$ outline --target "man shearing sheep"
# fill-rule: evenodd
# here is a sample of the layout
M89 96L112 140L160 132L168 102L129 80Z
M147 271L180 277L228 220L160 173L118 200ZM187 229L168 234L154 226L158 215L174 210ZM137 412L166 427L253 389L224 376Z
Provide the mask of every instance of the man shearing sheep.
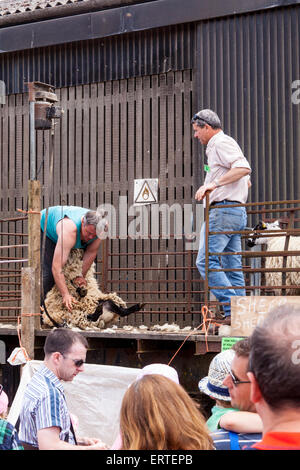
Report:
M63 272L63 268L72 249L84 249L82 272L80 276L76 277L74 281L79 288L86 285L85 276L95 259L104 233L108 228L108 224L103 214L85 208L73 206L54 206L41 210L41 229L42 273L43 278L42 297L44 299L55 283L62 296L64 305L70 312L72 309L72 305L77 302L75 298L69 292ZM45 229L45 246L43 249L43 241Z

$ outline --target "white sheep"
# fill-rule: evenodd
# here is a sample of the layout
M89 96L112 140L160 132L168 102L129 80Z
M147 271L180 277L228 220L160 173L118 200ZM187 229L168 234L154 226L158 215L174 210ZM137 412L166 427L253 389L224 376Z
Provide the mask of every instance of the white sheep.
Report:
M104 294L99 288L95 276L95 266L94 262L85 277L87 284L85 288L86 292L82 294L82 290L77 287L72 282L82 271L82 264L83 250L79 249L75 249L70 252L69 257L63 269L64 274L69 292L79 303L74 304L71 313L63 304L62 297L56 285L48 292L45 301L46 310L42 315L44 325L53 326L65 324L70 327L78 327L82 329L90 328L106 328L117 322L120 316L126 316L143 308L144 304L136 304L129 308L126 307L126 303L115 293Z
M274 252L276 251L281 252L285 250L286 237L284 229L282 237L277 235L278 232L281 228L278 221L272 223L260 222L253 230L269 230L268 236L261 236L261 234L254 234L247 242L249 247L265 244L267 245L267 251ZM286 272L285 282L283 282L282 276L282 272L266 272L265 277L266 285L271 287L284 285L289 286L299 286L299 288L289 289L285 290L287 295L300 295L300 272L294 272ZM299 251L299 254L295 256L287 256L286 261L286 268L300 268L300 237L296 236L290 236L287 250L292 251ZM277 255L279 256L270 256L266 257L265 264L265 268L282 268L283 264L284 256ZM273 289L276 295L281 295L281 289ZM274 236L272 236L272 232L274 229Z

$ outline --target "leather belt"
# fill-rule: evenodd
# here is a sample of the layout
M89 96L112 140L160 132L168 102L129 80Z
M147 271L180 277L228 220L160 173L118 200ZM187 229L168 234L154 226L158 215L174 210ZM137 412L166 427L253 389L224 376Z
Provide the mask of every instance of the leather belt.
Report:
M225 199L226 200L219 201L215 201L210 204L210 207L217 205L215 204L220 204L226 202L230 203L231 204L243 204L239 201L233 201Z

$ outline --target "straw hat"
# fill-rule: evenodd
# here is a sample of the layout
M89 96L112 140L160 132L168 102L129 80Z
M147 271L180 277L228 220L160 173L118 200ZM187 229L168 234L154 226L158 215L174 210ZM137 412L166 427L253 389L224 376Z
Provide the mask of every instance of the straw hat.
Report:
M222 384L225 378L229 373L231 367L231 363L235 354L235 353L232 349L228 349L216 355L213 359L209 367L208 376L200 380L198 384L199 390L212 398L227 401L231 400L229 392L227 387Z

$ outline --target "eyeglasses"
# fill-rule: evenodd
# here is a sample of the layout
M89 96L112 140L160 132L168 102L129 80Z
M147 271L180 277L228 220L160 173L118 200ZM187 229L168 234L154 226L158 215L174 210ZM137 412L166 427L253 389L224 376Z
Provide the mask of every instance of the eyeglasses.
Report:
M69 359L71 359L76 367L81 367L85 362L84 360L80 359L74 359L64 355L65 354L61 354L64 358Z
M206 120L207 119L202 118L199 116L197 115L199 114L195 114L192 118L191 122L192 124L198 121L202 121L208 125L211 126L211 123Z
M246 383L250 383L250 381L243 381L239 379L235 376L231 370L230 369L229 374L234 385L236 386L240 384Z

